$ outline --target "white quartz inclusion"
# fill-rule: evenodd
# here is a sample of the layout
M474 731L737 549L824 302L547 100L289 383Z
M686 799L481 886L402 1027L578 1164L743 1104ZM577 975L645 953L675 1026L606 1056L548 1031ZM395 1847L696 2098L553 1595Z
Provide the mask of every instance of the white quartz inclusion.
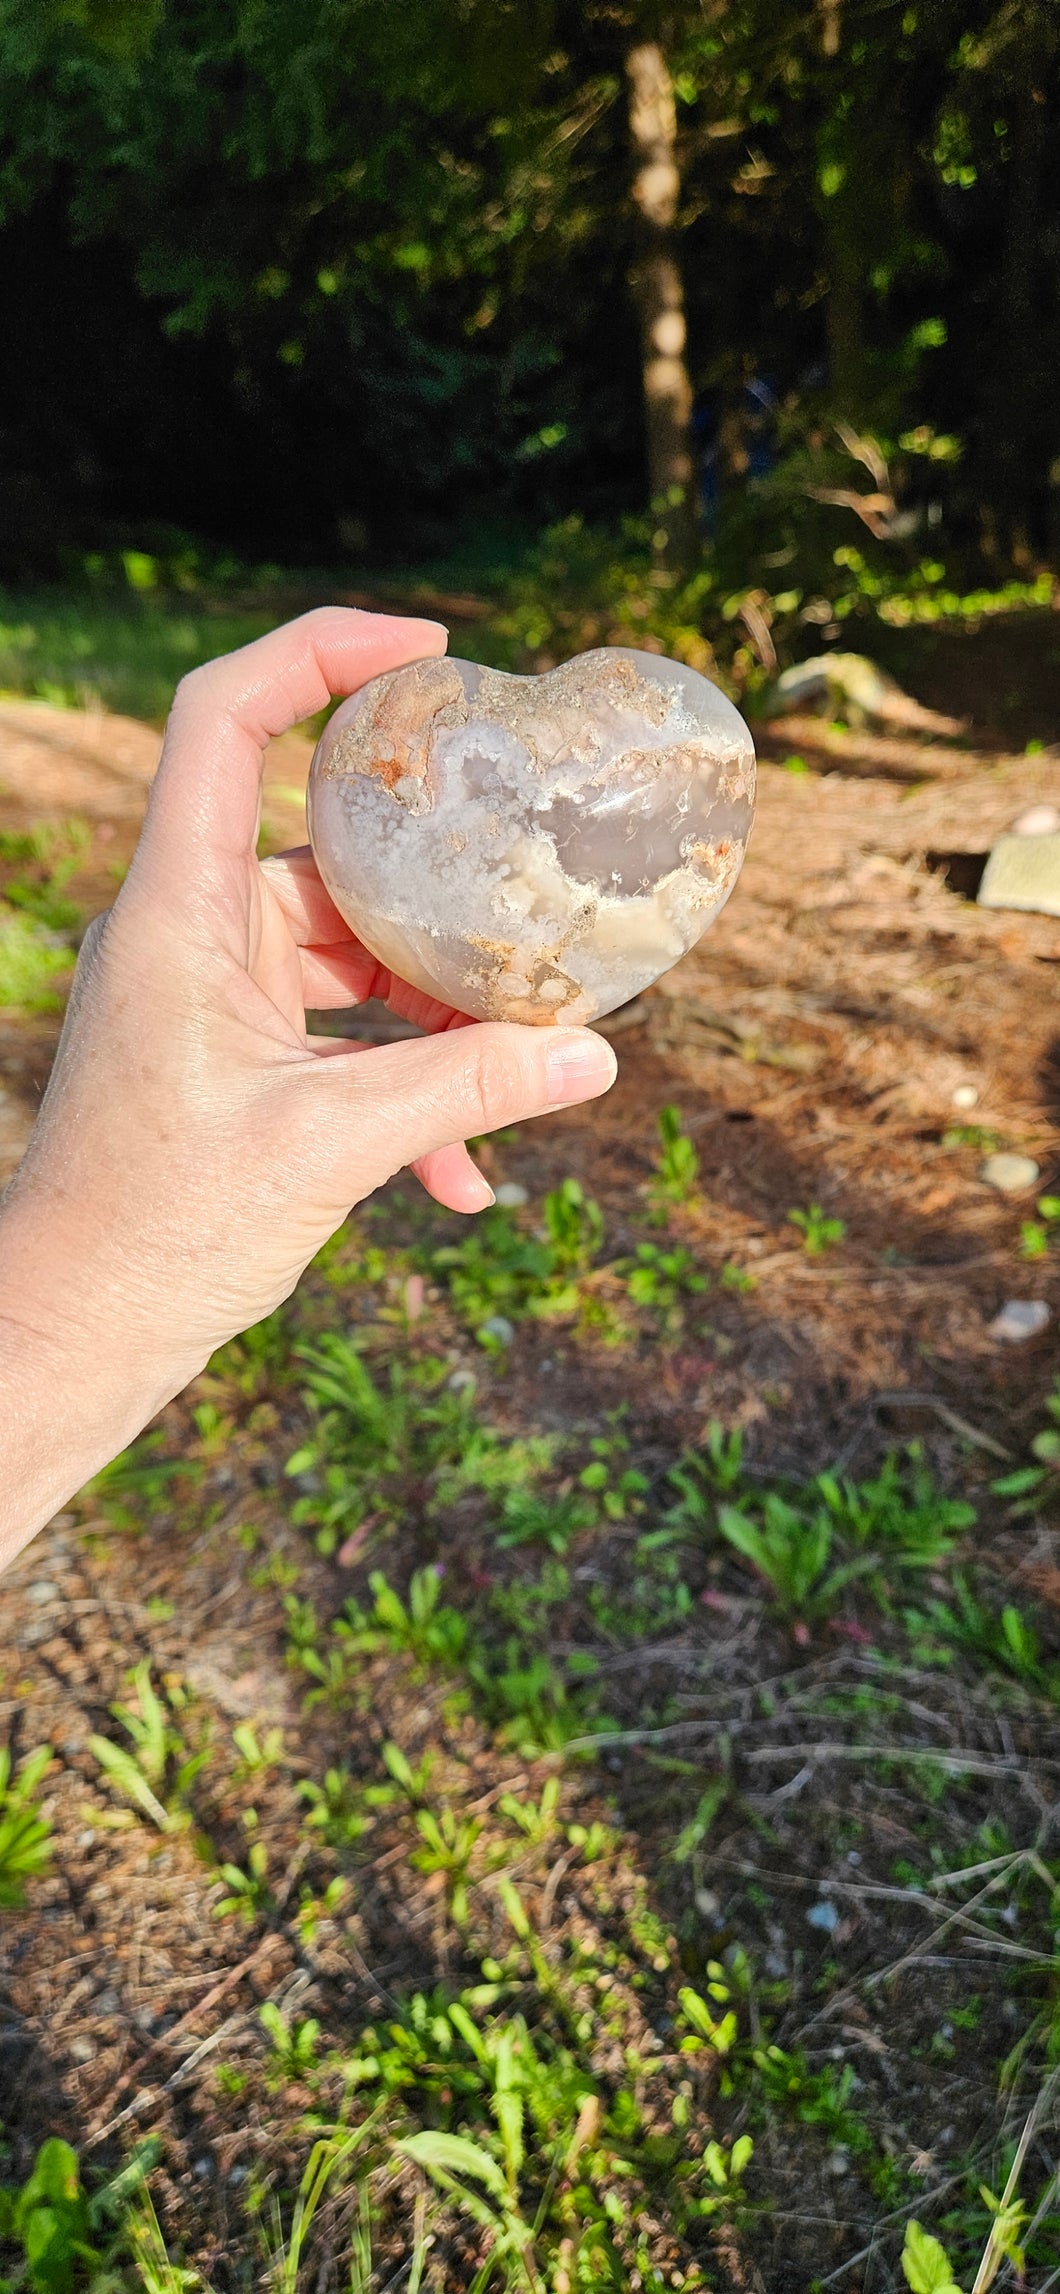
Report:
M519 677L450 658L425 660L377 678L337 709L318 744L308 783L309 828L317 863L332 899L357 936L387 968L439 1000L475 1017L548 1023L591 1021L636 995L689 950L724 905L740 870L754 812L754 751L747 728L731 702L707 679L679 663L637 651L606 647L537 677Z

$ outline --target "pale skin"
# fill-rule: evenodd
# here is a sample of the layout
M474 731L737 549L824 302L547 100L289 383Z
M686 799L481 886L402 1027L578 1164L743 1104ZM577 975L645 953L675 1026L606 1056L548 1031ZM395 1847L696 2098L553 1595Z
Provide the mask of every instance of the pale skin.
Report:
M325 607L190 675L178 689L138 851L113 909L86 934L51 1082L22 1165L0 1207L0 1568L203 1367L217 1347L285 1301L311 1258L357 1203L407 1165L439 1204L471 1214L493 1199L465 1140L606 1092L616 1073L611 1047L588 1030L473 1023L392 976L362 947L329 901L307 848L259 863L256 853L265 742L386 669L445 650L446 632L436 623ZM428 1034L371 1050L306 1034L306 1010L351 1006L375 995Z

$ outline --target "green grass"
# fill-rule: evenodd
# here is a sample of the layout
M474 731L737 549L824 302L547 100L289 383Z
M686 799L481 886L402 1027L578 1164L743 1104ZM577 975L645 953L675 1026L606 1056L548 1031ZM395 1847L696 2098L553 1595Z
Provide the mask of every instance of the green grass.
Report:
M56 591L0 593L0 694L24 696L67 708L99 707L161 725L167 714L176 685L187 671L264 633L280 617L266 605L240 610L196 598L178 601L132 591L83 593Z

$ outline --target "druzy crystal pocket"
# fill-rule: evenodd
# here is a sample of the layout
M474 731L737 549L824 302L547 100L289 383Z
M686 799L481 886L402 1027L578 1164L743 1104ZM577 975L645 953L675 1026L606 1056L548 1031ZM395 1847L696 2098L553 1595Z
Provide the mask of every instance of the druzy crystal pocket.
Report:
M739 873L754 813L754 753L747 727L726 697L705 678L683 665L635 650L593 650L539 677L519 677L451 658L424 660L374 680L335 711L314 754L308 793L309 828L318 867L335 904L364 944L386 967L434 997L470 1015L543 1024L592 1021L643 990L692 946L721 909Z

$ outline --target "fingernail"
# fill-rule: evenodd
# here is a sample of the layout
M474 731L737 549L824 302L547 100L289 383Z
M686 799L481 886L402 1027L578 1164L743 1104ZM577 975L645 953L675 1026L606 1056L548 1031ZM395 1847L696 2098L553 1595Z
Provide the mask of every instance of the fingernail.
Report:
M449 639L449 632L447 626L437 621L417 616L411 617L419 628L431 634L435 641L438 653L444 654L447 648Z
M475 1177L478 1182L478 1199L469 1206L474 1210L483 1210L493 1206L497 1200L494 1191L482 1174L476 1170Z
M548 1044L547 1079L550 1096L549 1111L580 1102L599 1095L613 1085L617 1072L617 1061L610 1043L588 1030L559 1034Z

